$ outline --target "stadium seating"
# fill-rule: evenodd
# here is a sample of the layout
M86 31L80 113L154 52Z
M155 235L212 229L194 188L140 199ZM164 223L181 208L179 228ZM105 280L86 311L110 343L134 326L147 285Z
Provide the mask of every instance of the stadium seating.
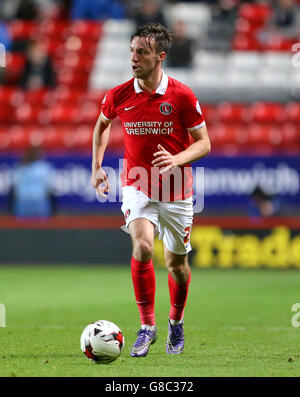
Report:
M287 119L292 122L299 123L300 125L300 103L292 102L288 104L287 103L286 109Z
M58 104L64 103L68 103L76 105L79 100L83 94L81 89L76 87L76 88L64 85L61 85L51 91L46 93L43 100L44 104L48 106Z
M32 123L38 123L41 119L40 120L40 116L42 109L42 107L35 105L31 104L28 102L23 102L23 103L16 107L15 106L14 112L12 115L12 120L17 123L21 125Z
M130 20L108 20L104 22L79 20L71 21L50 18L42 23L16 20L9 23L9 30L14 40L25 41L34 38L43 39L56 69L57 86L51 90L43 89L25 92L17 86L26 60L24 54L16 52L6 53L6 85L0 87L0 151L19 150L33 143L39 144L47 150L90 150L93 127L99 114L101 102L107 90L131 77L128 44L135 24ZM270 154L279 150L290 153L300 150L300 106L298 102L300 97L300 82L299 71L292 66L290 49L295 40L278 37L267 44L261 42L257 34L271 16L272 10L268 5L243 2L239 8L231 44L231 51L208 51L199 45L195 47L193 67L189 69L172 68L164 67L167 73L193 88L199 99L213 145L213 152L233 155L245 151L249 152L257 150L261 153ZM170 24L179 18L189 24L189 35L195 38L199 36L206 37L212 21L211 9L202 3L182 3L174 5L167 4L165 13ZM108 148L121 152L123 148L123 134L121 124L114 120ZM221 31L226 28L226 22L217 21L216 26Z
M272 16L273 11L270 4L262 4L243 3L238 10L238 17L235 23L235 34L232 43L232 50L257 51L280 51L287 52L291 51L293 43L298 42L297 38L289 38L285 37L279 33L274 34L267 40L260 40L259 37L260 32Z
M257 39L253 34L237 33L234 37L232 41L232 50L237 51L257 51L261 50L261 45Z
M24 66L25 62L25 58L24 55L17 53L8 52L6 55L6 71L7 69L6 77L6 81L8 85L16 85L18 82L21 76Z
M16 19L18 20L13 20L9 25L9 31L11 36L13 40L22 40L26 39L31 38L36 34L38 30L38 26L35 22L31 21L26 21L20 20Z
M240 6L238 10L238 17L243 18L248 21L251 25L259 26L262 27L265 23L271 16L272 12L272 10L269 4L259 4L245 3Z
M299 153L300 145L300 132L299 123L297 124L290 123L286 123L282 126L281 131L282 143L282 147L290 153Z
M2 124L10 121L10 116L12 109L12 107L10 106L1 106L0 111L0 123Z
M210 22L211 22L211 9L204 4L197 2L188 3L180 2L170 7L166 12L166 15L170 25L175 21L182 21L187 25L188 34L192 37L197 39L206 32Z
M259 103L255 103L249 107L249 119L253 122L264 123L268 123L272 122L276 124L285 121L286 117L285 111L285 107L280 104L276 103L263 103L257 102Z
M216 111L218 114L218 120L226 124L227 123L243 122L246 118L247 114L247 106L243 104L237 103L230 103L226 102L221 104L217 107Z

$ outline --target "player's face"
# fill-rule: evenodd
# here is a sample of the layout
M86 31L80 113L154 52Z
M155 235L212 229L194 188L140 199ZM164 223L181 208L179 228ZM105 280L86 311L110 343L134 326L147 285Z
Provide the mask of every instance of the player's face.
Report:
M155 42L152 38L149 43L148 38L142 37L134 37L132 41L130 46L131 56L131 64L133 76L143 80L147 79L159 65L165 57L165 52L157 53L156 50Z

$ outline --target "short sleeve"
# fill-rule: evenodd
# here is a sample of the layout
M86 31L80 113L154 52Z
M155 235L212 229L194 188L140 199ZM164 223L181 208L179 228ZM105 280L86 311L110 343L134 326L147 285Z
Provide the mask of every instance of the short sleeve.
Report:
M113 94L112 90L109 90L104 97L102 101L101 108L101 112L105 119L110 120L112 120L117 117L117 113L116 113L114 105Z
M183 95L182 98L182 112L183 122L185 126L187 129L196 128L200 128L204 126L205 124L200 105L198 100L192 90L186 90Z

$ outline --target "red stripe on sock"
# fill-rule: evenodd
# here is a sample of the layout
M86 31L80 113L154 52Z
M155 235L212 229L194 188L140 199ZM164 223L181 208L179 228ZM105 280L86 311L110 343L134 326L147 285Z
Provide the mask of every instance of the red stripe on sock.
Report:
M141 324L151 325L155 325L155 314L154 310L155 296L155 274L152 260L145 262L141 262L132 257L131 262L131 271L133 286L140 317Z
M183 318L184 310L186 304L188 293L189 286L191 279L191 273L190 271L187 281L183 283L177 283L172 277L169 272L168 278L168 282L170 297L171 308L170 309L169 318L173 320L180 320Z

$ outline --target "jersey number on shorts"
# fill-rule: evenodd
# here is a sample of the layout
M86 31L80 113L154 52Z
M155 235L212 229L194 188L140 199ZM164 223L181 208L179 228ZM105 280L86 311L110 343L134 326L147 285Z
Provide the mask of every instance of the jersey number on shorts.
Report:
M186 234L184 239L183 242L184 240L184 244L188 244L190 240L190 235L191 227L188 227L186 228L185 229Z

